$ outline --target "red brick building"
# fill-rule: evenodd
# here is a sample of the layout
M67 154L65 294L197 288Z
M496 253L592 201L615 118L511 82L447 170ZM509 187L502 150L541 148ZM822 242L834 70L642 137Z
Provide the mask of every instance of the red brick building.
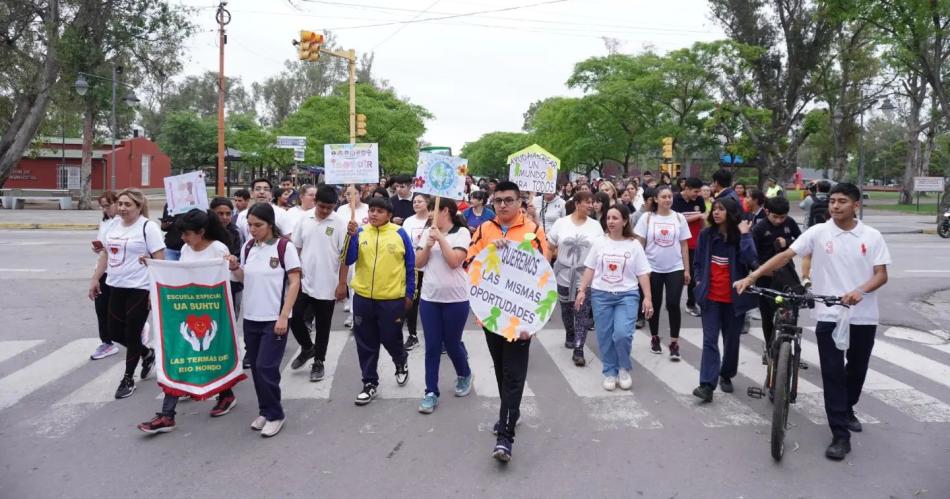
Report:
M27 150L19 163L15 166L3 188L46 189L62 189L79 190L81 186L80 172L82 139L43 137L39 144ZM155 143L143 137L134 137L117 142L114 155L117 191L129 187L149 189L163 189L163 178L170 175L170 160ZM113 156L110 144L94 144L92 154L92 190L99 191L110 187Z

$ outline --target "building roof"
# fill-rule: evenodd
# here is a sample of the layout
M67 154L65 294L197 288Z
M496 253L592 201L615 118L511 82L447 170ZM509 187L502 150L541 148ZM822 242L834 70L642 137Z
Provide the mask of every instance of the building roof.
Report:
M23 154L23 158L32 158L55 159L59 158L78 159L82 159L82 151L79 149L65 149L61 148L47 148L27 149ZM92 152L92 159L103 159L103 154L110 151L104 150L94 150Z

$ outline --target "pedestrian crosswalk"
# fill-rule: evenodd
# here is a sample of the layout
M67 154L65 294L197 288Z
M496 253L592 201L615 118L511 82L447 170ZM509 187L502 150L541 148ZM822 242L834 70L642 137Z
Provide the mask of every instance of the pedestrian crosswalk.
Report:
M526 424L535 427L547 418L558 419L557 409L573 405L588 417L593 428L599 430L630 428L642 430L660 429L681 424L670 412L686 413L690 420L709 428L769 425L769 401L747 398L744 387L762 384L767 369L761 363L762 331L756 327L742 341L736 391L732 396L717 392L713 404L701 404L690 394L698 383L702 333L698 328L682 329L683 361L673 362L667 356L650 353L648 333L637 331L632 352L634 389L608 392L601 388L602 369L593 335L588 339L587 366L578 368L571 360L572 351L563 347L564 331L548 330L539 332L534 343L523 408ZM121 355L90 363L88 355L99 342L91 337L57 344L55 340L13 340L0 342L0 415L27 406L33 415L30 424L35 433L52 438L64 436L79 423L111 404L147 404L143 415L158 409L152 394L159 394L153 379L139 383L139 392L128 401L116 401L112 396L125 366ZM950 351L916 346L900 339L887 338L879 331L858 412L859 419L866 424L895 424L902 418L924 423L950 423ZM309 382L309 366L293 371L289 365L300 349L288 348L282 373L282 398L292 405L294 401L329 402L333 399L349 400L361 387L355 343L348 331L332 331L327 351L322 382ZM800 376L798 403L792 406L792 423L826 425L817 350L812 329L806 328L801 357L813 367ZM425 390L425 346L409 352L409 383L398 387L393 376L395 368L387 352L381 351L379 366L379 405L407 399L420 400ZM498 392L490 356L480 331L467 331L464 337L470 365L476 377L473 395L473 409L497 407ZM450 392L455 378L450 359L442 355L441 384L443 393ZM561 376L552 380L531 374L546 369ZM244 387L246 396L254 396L251 387Z

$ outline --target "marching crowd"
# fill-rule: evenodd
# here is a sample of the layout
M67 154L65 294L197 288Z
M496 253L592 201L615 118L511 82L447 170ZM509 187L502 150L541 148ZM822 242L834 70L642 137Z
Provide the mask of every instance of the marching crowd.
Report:
M744 292L750 285L777 289L808 284L816 294L841 296L850 309L850 348L839 350L830 336L841 318L838 310L818 304L815 314L826 410L833 437L825 455L840 461L850 450L850 435L863 429L854 414L868 366L878 318L876 290L886 283L890 256L881 234L855 217L862 193L853 184L818 182L804 203L806 230L789 217L789 202L775 178L764 191L734 181L729 170L718 170L707 183L697 177L672 179L666 174L613 181L580 177L559 187L558 192L533 196L507 180L467 178L464 200L434 199L411 191L411 177L396 176L372 185L350 185L340 193L336 187L305 185L296 190L288 177L276 188L268 179L257 179L230 198L213 198L209 208L169 217L167 206L159 224L148 218L148 203L140 191L105 192L99 199L104 218L93 250L99 255L88 293L95 303L102 343L91 356L95 360L119 353L116 343L126 347L126 369L114 397L125 398L135 391L134 371L140 366L140 379L150 376L156 354L150 346L147 260L226 260L232 273L232 295L244 327L245 367L251 371L260 411L250 426L266 437L278 434L286 419L280 397L280 367L290 331L302 350L290 363L293 370L310 363L310 381L322 381L334 307L342 300L356 343L362 380L354 403L363 406L375 400L379 389L378 359L383 348L395 364L396 384L405 385L409 379L408 354L424 337L425 385L418 411L430 415L440 405L439 366L444 353L455 367L454 396L469 395L475 382L462 333L469 316L467 266L483 248L530 240L553 266L564 329L564 343L577 367L587 366L587 333L593 329L603 367L603 390L632 389L631 351L635 330L649 327L651 352L680 361L681 310L702 320L703 338L700 374L694 396L710 404L716 389L731 394L738 367L740 335L748 330L749 312L759 312L767 346L773 334L775 303ZM513 342L486 329L485 336L501 400L492 455L503 463L510 460L528 368L531 337L524 332ZM137 427L148 434L174 430L177 393L166 393L160 413ZM230 387L219 392L210 416L224 416L237 404ZM801 272L793 267L796 254L805 258ZM659 315L665 310L668 328L661 332Z

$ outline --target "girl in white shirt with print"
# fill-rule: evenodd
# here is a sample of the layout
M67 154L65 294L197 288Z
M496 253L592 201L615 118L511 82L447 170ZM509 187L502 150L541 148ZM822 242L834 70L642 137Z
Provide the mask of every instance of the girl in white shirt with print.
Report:
M596 240L585 261L585 270L575 301L575 307L579 310L584 306L588 285L592 287L591 296L596 335L602 359L604 380L602 385L605 390L612 391L618 386L622 389L630 389L632 385L630 356L638 308L642 292L642 309L647 319L653 315L649 274L651 270L641 245L634 238L630 226L628 209L619 202L608 210L606 220L608 231L606 237Z

